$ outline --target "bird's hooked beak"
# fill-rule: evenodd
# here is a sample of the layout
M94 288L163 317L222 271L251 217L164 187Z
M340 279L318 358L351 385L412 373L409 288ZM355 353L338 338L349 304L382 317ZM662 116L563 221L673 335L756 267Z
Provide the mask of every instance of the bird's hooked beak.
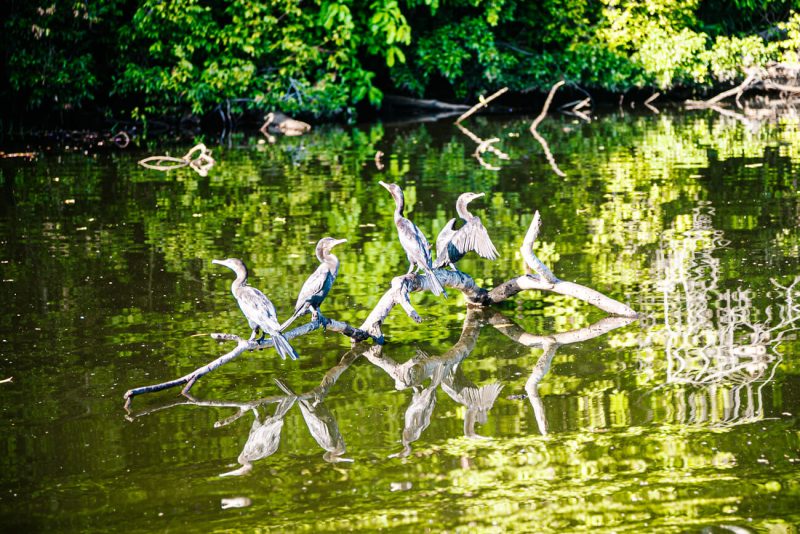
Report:
M230 268L230 267L225 260L212 259L212 264L216 264L224 266Z
M391 192L390 186L391 185L379 180L379 184Z
M333 241L332 247L343 243L347 242L347 239L337 239Z

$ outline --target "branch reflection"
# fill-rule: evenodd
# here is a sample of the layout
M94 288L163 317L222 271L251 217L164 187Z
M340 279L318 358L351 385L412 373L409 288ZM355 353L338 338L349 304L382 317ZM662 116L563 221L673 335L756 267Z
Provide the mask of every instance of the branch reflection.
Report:
M564 345L588 340L633 322L634 318L609 317L582 329L545 336L530 334L499 312L476 308L468 308L459 339L449 350L438 356L432 356L420 350L408 361L400 364L382 353L382 345L359 345L345 354L337 364L326 372L315 388L299 393L285 380L274 380L284 394L243 402L200 400L192 397L128 415L132 419L182 405L218 408L235 408L234 414L216 422L213 427L221 428L251 414L253 418L246 442L237 459L240 466L219 476L241 476L251 472L255 462L266 459L278 451L285 419L295 405L299 406L304 421L312 437L324 451L323 460L333 463L353 461L345 457L346 445L335 416L325 403L325 399L341 376L362 356L394 379L396 391L411 389L411 398L404 414L404 423L401 438L402 450L389 457L408 457L412 451L412 445L430 425L437 401L436 395L439 388L464 409L463 431L466 438L486 439L476 431L476 426L487 423L489 413L505 386L497 381L479 386L466 373L462 364L475 348L481 328L486 325L492 326L517 343L528 347L545 349L534 367L525 387L541 433L548 433L543 403L538 393L538 385L546 374L558 348ZM276 405L271 415L263 414L272 405Z
M440 386L449 397L466 408L464 419L464 435L469 438L482 438L475 430L476 423L485 424L489 412L504 386L497 382L478 387L465 375L461 363L474 350L481 327L489 323L512 340L527 347L545 349L534 367L526 384L526 391L529 398L541 433L547 434L547 424L543 404L538 392L538 385L548 371L558 348L564 345L586 341L634 322L635 318L612 317L603 319L587 327L562 333L545 336L530 334L499 312L469 308L467 313L459 340L452 348L440 356L431 356L418 349L416 356L401 365L390 358L380 354L366 356L369 361L383 370L393 378L397 390L412 389L412 399L406 411L401 443L404 450L391 456L404 458L411 453L411 443L419 439L423 431L429 426L436 403L435 391ZM424 387L424 382L429 379L429 384Z
M531 334L499 313L495 313L489 320L494 327L509 338L522 345L533 348L541 348L545 350L534 366L525 386L526 393L533 409L539 430L542 435L547 435L548 427L543 403L538 391L538 385L549 370L558 349L565 345L582 342L601 336L613 330L627 325L637 320L636 318L614 317L605 318L587 327L566 332L544 336Z
M664 385L671 388L675 422L719 426L729 426L764 419L763 389L772 381L781 358L777 348L785 336L796 329L800 314L797 303L799 278L785 286L774 280L768 296L770 304L760 310L754 291L740 287L726 288L721 261L715 254L729 244L722 232L713 227L714 208L705 202L692 211L690 228L682 232L672 230L665 233L656 261L659 277L659 296L643 306L663 309L663 325L652 317L642 347L663 343L666 360L666 377Z

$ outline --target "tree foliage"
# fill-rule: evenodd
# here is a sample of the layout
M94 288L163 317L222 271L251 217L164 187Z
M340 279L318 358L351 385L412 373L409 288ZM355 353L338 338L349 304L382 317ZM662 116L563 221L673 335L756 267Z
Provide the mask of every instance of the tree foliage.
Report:
M377 0L366 2L323 0L303 3L298 0L209 2L204 0L77 2L73 0L52 0L41 5L11 0L3 24L3 58L8 76L0 90L9 106L25 109L64 110L91 105L143 115L211 112L221 104L323 116L354 113L358 104L380 105L384 91L465 100L501 85L520 92L543 89L562 78L591 90L624 91L634 88L703 90L742 78L744 69L774 60L797 59L799 18L791 11L797 2L778 0L740 0L730 3L693 0L548 0L533 3L515 0Z

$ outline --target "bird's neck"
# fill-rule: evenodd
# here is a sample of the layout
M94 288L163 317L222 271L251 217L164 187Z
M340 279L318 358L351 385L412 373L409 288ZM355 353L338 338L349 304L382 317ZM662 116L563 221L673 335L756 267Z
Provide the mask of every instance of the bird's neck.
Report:
M237 273L236 279L232 282L231 286L231 290L234 295L236 295L237 291L241 288L247 285L247 274L241 273Z
M324 258L323 262L327 265L330 272L331 272L335 277L338 273L339 262L338 257L331 253L330 253Z
M393 194L396 205L394 216L395 220L403 218L404 208L404 198L401 196L394 196Z
M459 199L456 205L456 210L459 216L463 219L468 221L472 216L467 207L467 203Z

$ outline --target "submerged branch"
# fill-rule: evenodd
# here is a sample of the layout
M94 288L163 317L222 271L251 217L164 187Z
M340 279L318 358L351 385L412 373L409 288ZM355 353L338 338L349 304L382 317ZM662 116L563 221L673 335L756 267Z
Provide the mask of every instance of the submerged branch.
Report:
M178 158L167 156L152 156L138 161L139 165L149 169L161 171L167 171L188 166L203 177L207 176L208 172L216 163L211 154L213 153L202 143L198 143L183 156Z

